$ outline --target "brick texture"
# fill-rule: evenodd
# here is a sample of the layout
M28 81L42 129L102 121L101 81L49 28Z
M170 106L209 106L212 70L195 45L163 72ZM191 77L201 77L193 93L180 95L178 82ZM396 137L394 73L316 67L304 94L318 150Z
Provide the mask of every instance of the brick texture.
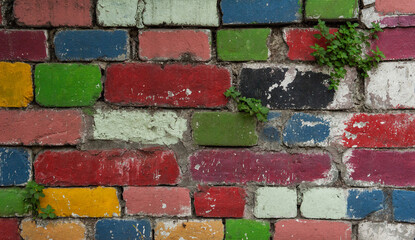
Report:
M49 56L48 53L47 35L46 31L34 30L0 30L0 60L10 60L17 61L21 60L26 61L43 61L47 60Z

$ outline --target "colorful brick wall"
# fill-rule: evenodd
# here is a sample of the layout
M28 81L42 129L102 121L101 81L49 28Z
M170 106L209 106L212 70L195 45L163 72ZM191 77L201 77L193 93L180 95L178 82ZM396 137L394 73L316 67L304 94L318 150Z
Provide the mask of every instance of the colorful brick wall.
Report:
M291 239L334 240L414 240L415 233L415 61L415 0L82 0L0 0L0 180L0 239L123 239L156 240L225 239L284 240ZM318 19L326 19L333 31L346 20L358 22L361 28L368 28L373 21L378 22L384 30L372 44L381 48L387 58L364 80L351 68L337 91L328 90L329 72L312 61L310 45L316 44L313 27ZM265 124L236 111L236 106L222 94L233 85L245 96L259 99L272 110ZM40 207L51 205L59 218L52 220L34 220L23 204L24 187L30 179L46 186Z

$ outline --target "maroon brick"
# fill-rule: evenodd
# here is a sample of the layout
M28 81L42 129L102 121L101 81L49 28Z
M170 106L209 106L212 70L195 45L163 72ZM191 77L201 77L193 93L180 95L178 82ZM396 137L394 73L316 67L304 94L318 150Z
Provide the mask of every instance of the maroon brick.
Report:
M393 29L384 29L384 32L378 33L379 39L374 41L372 48L376 49L377 46L385 55L387 60L415 59L415 41L412 40L415 38L415 28L395 28Z
M0 30L0 60L15 60L38 61L42 61L48 59L47 44L47 34L45 31L25 30Z
M246 202L245 200L246 194L244 189L237 187L199 187L199 192L194 193L194 205L197 216L208 217L229 217L242 218L244 215L244 211Z
M19 225L18 220L17 218L0 218L0 239L5 240L20 240L18 225Z
M194 180L209 183L241 183L254 182L270 184L287 185L298 184L304 182L318 181L323 184L331 182L333 177L331 171L332 167L330 155L325 153L294 154L284 153L260 153L243 150L244 151L228 150L203 150L190 155L191 169L191 173Z
M173 151L160 149L146 149L142 150L129 150L77 151L73 150L69 151L46 151L39 154L35 162L35 178L38 183L55 186L77 186L100 185L133 185L140 186L165 184L170 185L178 183L180 175L180 171Z
M223 94L230 86L231 82L230 72L226 69L212 65L196 65L198 66L174 64L164 66L152 64L128 63L126 64L114 64L109 66L107 70L107 78L105 86L105 98L108 102L120 104L143 106L191 107L220 107L226 105L227 100Z

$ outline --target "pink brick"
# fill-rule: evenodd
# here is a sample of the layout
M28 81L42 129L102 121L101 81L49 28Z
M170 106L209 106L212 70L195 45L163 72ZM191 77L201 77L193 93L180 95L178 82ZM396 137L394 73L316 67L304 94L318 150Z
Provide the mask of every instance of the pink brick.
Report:
M0 239L5 240L20 240L19 229L18 224L19 226L19 220L16 218L0 218Z
M80 143L84 129L84 123L82 115L80 111L72 110L62 110L58 111L52 110L32 110L20 111L0 110L0 144L9 145L23 144L24 145L74 145Z
M153 148L155 149L133 150L105 150L79 151L75 150L65 151L46 151L39 154L36 159L35 164L35 178L38 183L55 186L77 186L100 185L133 185L140 186L165 184L170 185L176 184L179 180L180 176L180 170L173 151Z
M91 0L20 0L15 0L14 5L14 14L18 24L20 25L35 26L92 26L91 7L92 7Z
M377 11L382 13L385 14L414 14L415 12L415 4L414 0L398 0L400 1L392 0L376 0L375 5Z
M211 58L210 35L210 30L150 30L148 31L144 31L139 34L139 51L140 59L145 60L179 60L183 58L185 59L190 57L194 60L203 61L207 61Z
M140 215L161 216L191 216L191 205L189 191L187 188L175 187L167 188L169 187L128 187L124 189L123 196L126 203L126 213L132 215L136 214Z
M397 28L393 29L384 29L384 32L378 33L379 39L374 41L372 48L376 49L377 46L385 54L386 60L390 60L415 59L415 41L412 40L415 39L415 28Z
M17 60L38 61L42 61L48 59L47 42L47 36L45 31L23 30L0 30L0 60Z

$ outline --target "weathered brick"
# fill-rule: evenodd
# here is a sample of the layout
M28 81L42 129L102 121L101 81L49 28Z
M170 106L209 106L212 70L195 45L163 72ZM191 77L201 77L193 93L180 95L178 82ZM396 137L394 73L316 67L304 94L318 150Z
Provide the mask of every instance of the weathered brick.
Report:
M295 189L291 189L283 187L264 187L256 189L255 200L255 204L254 213L255 217L260 218L291 218L297 216L297 192Z
M177 116L176 112L168 111L158 111L153 114L145 111L137 111L111 110L103 111L99 109L95 115L94 113L94 139L107 140L119 140L136 142L140 142L146 144L168 145L175 144L181 140L185 131L187 130L187 123L186 119Z
M14 63L0 62L0 89L2 89L0 96L0 107L27 107L29 103L33 100L33 92L31 70L31 65L24 63Z
M243 188L235 187L199 187L199 192L194 193L194 203L195 211L197 216L208 217L229 217L242 218L244 215L244 211L246 202L245 198L247 194Z
M270 232L270 227L269 223L246 219L227 219L225 224L226 228L226 235L225 240L235 240L246 239L265 240L269 240L271 235Z
M21 239L19 233L19 220L16 218L0 218L0 236L2 236L2 239L5 240L19 240Z
M49 220L38 223L36 221L25 219L27 220L23 220L20 226L21 230L21 236L25 239L35 240L48 239L73 240L82 240L86 239L86 228L84 224L78 220L61 220L53 221Z
M217 54L219 59L225 61L248 61L252 60L261 61L266 61L270 54L267 44L268 39L271 33L271 29L267 28L257 28L253 29L225 29L217 31Z
M125 64L112 64L107 69L107 76L105 84L105 100L112 103L127 105L146 106L188 107L222 107L226 105L227 100L223 93L231 86L231 77L228 69L212 65L198 65L194 66L190 65L172 64L164 66L157 64L129 63Z
M147 0L145 3L144 11L142 15L144 25L160 25L201 26L219 26L219 18L217 8L217 0L192 1L174 0Z
M207 61L211 59L211 34L210 30L148 30L140 32L138 37L139 41L139 56L141 60L162 60L160 61L172 60L191 59L195 61ZM172 48L171 42L174 42L174 48Z
M27 214L27 211L25 210L24 195L24 190L20 188L3 188L1 189L0 190L0 216L2 217L21 216Z
M179 221L159 222L157 223L155 231L155 240L182 239L195 239L218 240L223 240L224 236L224 227L221 220L215 221L212 220L208 221L189 221L177 220Z
M322 117L304 113L295 113L288 121L285 126L283 134L283 140L286 145L291 146L306 146L323 145L327 145L328 140L330 133L330 122Z
M25 184L29 180L31 176L32 165L31 161L32 157L31 154L32 154L30 150L22 148L0 148L0 186L9 186Z
M13 8L15 17L19 25L34 26L82 26L87 27L92 26L92 18L91 14L92 2L91 0L69 0L65 1L53 0L34 0L30 1L24 0L15 0Z
M359 114L356 114L346 122L346 127L343 134L342 144L347 147L364 147L371 148L394 147L408 147L415 146L415 128L412 127L415 123L414 115L410 114L368 114L363 113Z
M129 51L129 33L125 30L114 30L110 31L100 30L66 30L57 32L54 39L55 51L58 60L63 61L89 61L93 60L116 61L120 61L128 59Z
M305 15L307 19L357 19L359 10L359 4L357 0L344 0L340 1L336 0L307 0L305 7Z
M385 207L385 195L382 190L372 189L348 189L347 208L347 219L363 219L371 214L384 209Z
M392 200L394 216L394 220L398 221L403 222L415 223L415 192L411 191L399 190L394 190L392 194Z
M139 0L116 0L118 1L110 0L98 0L96 8L97 19L99 24L105 26L121 26L125 27L130 26L137 26L137 10L139 6Z
M0 30L0 60L12 60L35 61L41 61L48 59L47 31L25 30Z
M280 220L275 223L275 229L274 240L299 239L312 239L327 240L331 239L352 240L352 226L350 223L329 221L313 220L294 219L292 220Z
M98 240L124 239L145 240L151 240L151 225L149 220L132 220L120 219L101 219L97 221L95 228L95 239Z
M301 21L301 2L296 0L272 0L274 1L264 0L243 1L235 0L221 0L221 8L223 15L222 20L224 24L258 24L281 23L289 23Z
M382 222L361 222L358 226L359 231L358 232L358 240L378 240L382 239L393 240L413 240L415 237L415 226L408 224L402 224Z
M281 142L281 130L282 126L281 119L282 113L280 112L271 111L268 113L267 120L268 120L265 124L261 129L259 137L266 144L271 144L275 143L279 145Z
M401 0L397 5L397 2L392 0L376 0L375 3L376 10L384 14L388 14L392 13L397 14L395 13L406 14L415 14L415 6L413 0Z
M256 134L256 119L248 114L240 113L218 112L198 112L193 115L192 119L193 139L195 143L199 145L218 146L251 146L256 145L258 138Z
M0 110L0 144L7 145L14 145L18 144L29 145L74 145L79 143L83 137L83 132L85 127L81 112L76 110L63 110L59 111L51 110L36 110L16 111Z
M258 153L245 150L236 151L234 150L203 150L196 152L190 156L191 172L193 180L209 183L242 183L253 182L269 184L286 185L298 184L304 182L312 182L316 184L327 184L332 182L337 174L333 168L332 170L331 157L326 153L311 153L297 154L261 152Z
M415 59L415 45L414 41L412 41L415 37L415 28L397 28L393 29L384 29L384 31L378 33L379 39L373 41L372 48L376 49L377 47L383 52L386 57L385 60L390 60Z
M45 197L40 199L40 207L44 208L48 205L55 209L55 214L60 217L115 217L121 215L121 209L117 195L117 190L114 188L98 187L96 188L47 188L43 190Z
M372 22L379 23L380 27L384 28L385 27L408 27L415 26L415 16L413 15L403 15L399 13L395 13L385 14L381 12L378 11L375 6L372 6L361 10L362 15L361 16L361 21L369 28L373 28L372 23ZM395 5L400 5L401 3L400 1L400 3Z
M56 186L77 186L100 185L137 185L141 186L150 185L158 185L162 184L171 185L178 183L180 176L180 170L173 151L158 149L145 149L141 151L137 150L106 150L100 151L96 150L90 151L76 151L72 150L66 151L46 151L38 154L34 165L35 169L35 178L38 183Z
M352 90L353 82L357 76L355 71L349 71L345 79L341 83L337 91L327 89L330 77L326 70L320 68L301 65L289 66L262 64L245 64L240 73L240 91L243 96L255 98L261 100L262 104L272 109L347 109L353 107L352 96Z
M35 69L35 88L36 102L42 106L53 107L64 107L87 106L92 106L100 96L102 89L100 67L96 65L66 64L50 63L38 64Z
M136 214L140 215L161 216L191 216L191 202L189 194L189 189L177 187L170 188L166 187L128 187L124 189L123 198L126 203L126 213L131 215Z

